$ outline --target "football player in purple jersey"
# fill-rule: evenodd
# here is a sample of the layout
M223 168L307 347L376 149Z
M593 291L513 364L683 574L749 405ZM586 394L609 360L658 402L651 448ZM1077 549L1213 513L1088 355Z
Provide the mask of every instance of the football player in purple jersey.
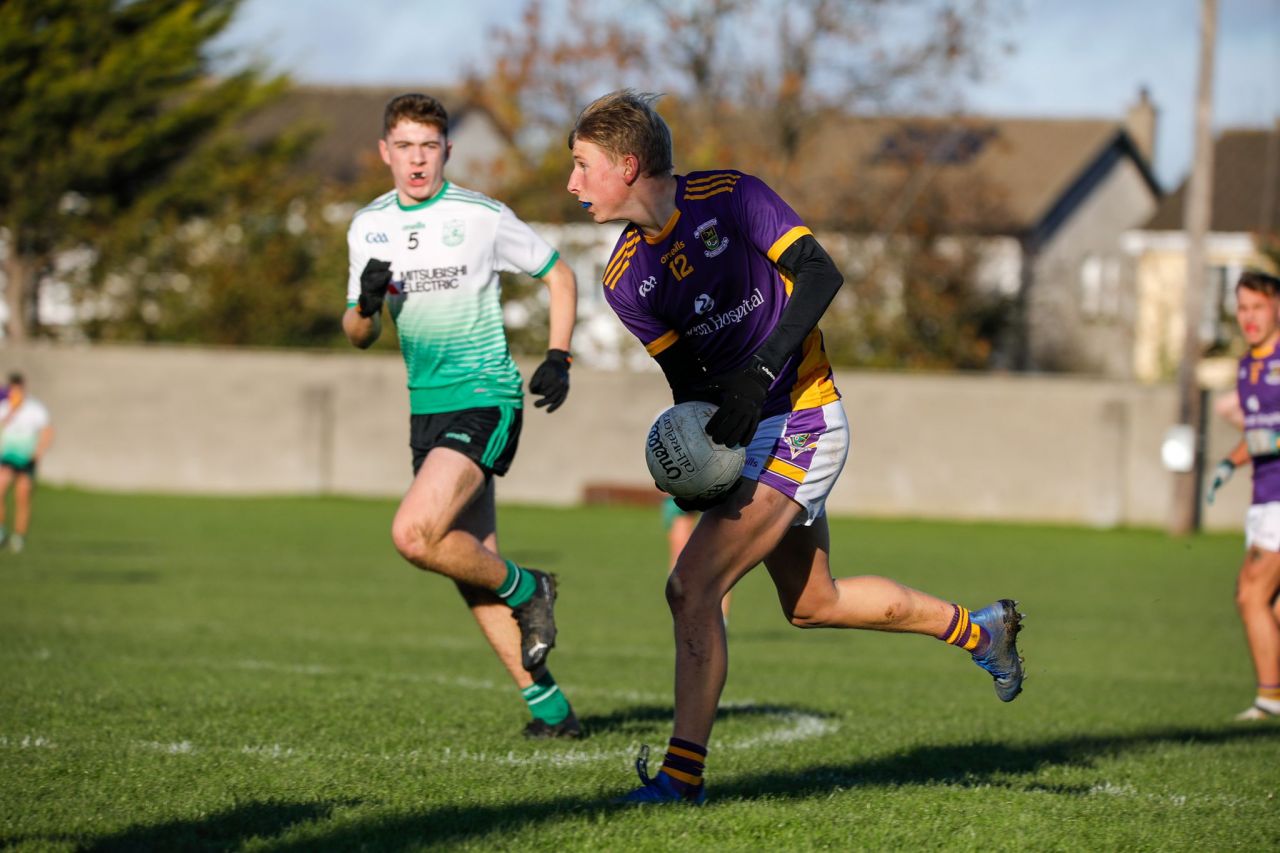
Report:
M1007 598L976 612L877 576L832 578L825 501L843 466L848 449L848 426L817 324L843 281L833 261L793 209L757 177L730 169L675 175L670 132L653 105L657 96L625 90L600 97L582 111L568 140L574 163L567 187L596 222L626 222L603 278L605 300L663 369L676 402L700 398L720 406L705 428L715 442L746 447L747 458L739 485L718 503L682 502L682 508L704 512L669 578L666 591L676 630L675 726L661 770L650 779L644 749L637 763L642 785L621 799L633 803L702 802L707 746L728 666L721 600L742 576L763 561L776 587L785 616L797 627L845 627L931 635L967 650L994 679L998 698L1008 702L1020 693L1024 673L1016 642L1021 616Z
M1249 350L1240 360L1236 391L1244 417L1244 438L1217 466L1206 498L1209 503L1239 465L1252 461L1253 489L1251 505L1246 516L1246 553L1237 579L1236 602L1244 627L1258 683L1253 706L1237 715L1237 720L1256 720L1280 717L1280 351L1280 278L1253 269L1242 274L1236 286L1236 318Z

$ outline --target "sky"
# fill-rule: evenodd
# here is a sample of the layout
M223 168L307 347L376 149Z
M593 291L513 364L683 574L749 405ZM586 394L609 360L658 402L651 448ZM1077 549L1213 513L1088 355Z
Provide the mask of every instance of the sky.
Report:
M1154 171L1163 187L1173 189L1186 178L1191 162L1201 0L1020 0L1020 14L1004 26L1003 37L1015 46L1014 54L996 59L986 80L963 89L967 111L1002 116L1121 118L1145 86L1159 111ZM287 74L301 84L441 86L457 82L468 69L486 67L486 36L493 26L513 23L524 4L518 0L321 0L246 0L218 46ZM1280 120L1280 0L1219 0L1214 87L1214 131L1237 127L1268 127Z

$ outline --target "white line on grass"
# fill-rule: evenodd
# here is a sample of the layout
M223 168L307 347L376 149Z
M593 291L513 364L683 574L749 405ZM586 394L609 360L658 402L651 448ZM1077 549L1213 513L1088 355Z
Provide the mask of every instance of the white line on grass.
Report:
M251 744L236 748L198 746L187 740L174 743L151 741L136 742L140 748L170 755L190 755L213 752L233 752L270 760L317 759L328 761L378 761L402 764L419 764L425 759L435 762L488 764L508 767L531 766L565 767L604 762L622 762L628 765L635 754L634 748L593 749L586 746L540 750L521 755L513 750L497 753L447 747L437 752L418 750L375 753L329 752L298 749L280 744ZM768 711L763 716L778 720L780 725L770 730L744 737L729 737L716 742L717 750L747 750L770 744L789 743L828 735L838 731L839 725L809 713L788 710Z
M57 746L50 740L41 736L24 735L20 738L16 736L12 738L5 736L0 736L0 747L22 749L53 749Z

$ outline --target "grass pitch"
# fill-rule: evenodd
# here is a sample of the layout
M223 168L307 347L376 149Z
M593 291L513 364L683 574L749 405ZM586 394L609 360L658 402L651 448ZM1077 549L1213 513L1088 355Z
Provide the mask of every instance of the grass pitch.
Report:
M1025 849L1260 850L1280 847L1280 725L1229 722L1252 699L1252 674L1232 598L1240 537L1202 536L1178 542L1156 532L836 519L832 525L834 560L840 574L881 573L977 608L1000 596L1019 598L1028 617L1022 639L1030 675L1023 696L1006 706L964 654L929 638L793 629L781 617L765 572L753 572L736 589L730 628L731 670L707 765L711 803L705 808L624 809L607 802L635 784L631 764L639 743L652 744L656 765L669 732L673 646L663 596L664 548L656 510L503 508L499 523L507 555L561 575L560 642L551 666L591 736L580 743L529 743L518 736L528 714L447 581L409 569L389 543L391 502L332 499L213 499L89 494L45 488L37 496L36 525L24 555L0 554L0 843L21 850L312 850Z

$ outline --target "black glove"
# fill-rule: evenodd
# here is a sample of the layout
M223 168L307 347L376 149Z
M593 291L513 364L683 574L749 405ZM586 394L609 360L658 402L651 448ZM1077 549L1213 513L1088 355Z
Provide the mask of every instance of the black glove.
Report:
M539 366L531 377L529 385L530 392L542 396L533 403L537 407L546 407L548 412L553 412L562 405L569 391L569 370L573 359L568 351L556 349L549 349L545 359Z
M706 424L706 432L715 442L727 446L744 446L750 442L758 426L762 407L769 389L775 378L772 371L758 357L753 356L745 366L736 371L713 378L706 385L719 391L719 407Z
M361 291L356 307L359 315L366 318L376 316L381 310L391 279L390 262L370 258L360 276Z
M740 477L731 487L710 498L688 498L674 497L673 500L677 507L685 512L700 512L708 510L726 501L738 488L743 483Z

